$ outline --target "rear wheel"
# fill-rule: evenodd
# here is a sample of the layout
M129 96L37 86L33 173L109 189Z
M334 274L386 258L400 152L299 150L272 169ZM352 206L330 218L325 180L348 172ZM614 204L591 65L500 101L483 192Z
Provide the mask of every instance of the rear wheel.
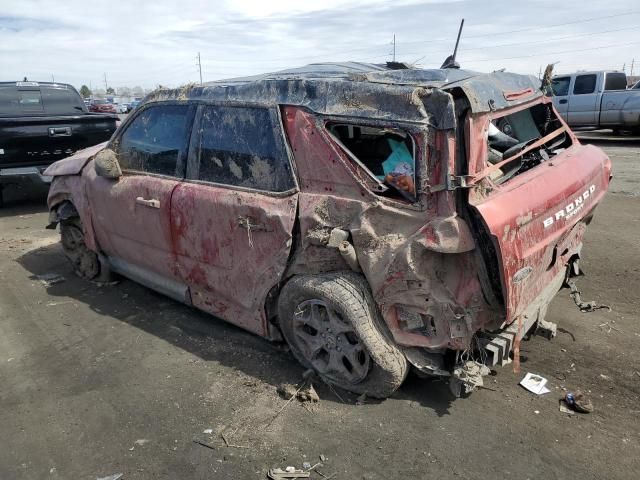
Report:
M278 308L281 329L295 357L305 366L313 369L327 382L356 393L365 393L369 396L383 398L392 394L403 382L408 370L406 358L390 338L364 277L352 272L336 272L334 273L295 277L286 284L279 297Z
M62 247L66 257L68 258L72 265L76 274L80 277L89 280L96 278L100 272L100 263L97 254L87 247L84 240L84 233L81 221L77 218L64 220L60 225Z

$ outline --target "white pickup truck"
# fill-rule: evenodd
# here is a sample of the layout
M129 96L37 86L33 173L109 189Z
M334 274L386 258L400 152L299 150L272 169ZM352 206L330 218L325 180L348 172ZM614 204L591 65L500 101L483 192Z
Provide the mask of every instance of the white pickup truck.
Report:
M609 128L616 132L620 130L640 131L640 89L627 89L627 81L626 76L623 72L595 71L553 76L552 89L554 94L553 103L560 114L571 127L586 127Z

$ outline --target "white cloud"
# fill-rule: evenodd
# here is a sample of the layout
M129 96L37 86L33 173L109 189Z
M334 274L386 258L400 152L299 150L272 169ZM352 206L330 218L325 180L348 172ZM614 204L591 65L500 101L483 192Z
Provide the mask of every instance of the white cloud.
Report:
M640 24L640 13L608 18L614 14L633 11L634 6L625 0L610 0L606 5L568 0L562 3L546 0L524 3L507 0L485 1L464 1L372 0L309 2L282 0L268 2L251 0L209 2L193 0L147 2L138 0L104 2L23 0L4 4L0 15L0 55L4 79L20 79L24 76L37 80L55 79L75 84L104 85L104 72L111 86L134 86L175 85L199 79L195 57L201 51L204 80L265 72L312 62L351 60L382 62L390 59L392 34L396 33L398 60L417 61L426 67L437 67L452 49L460 18L467 18L458 57L464 67L480 70L503 68L532 74L548 62L559 61L558 69L566 71L581 68L620 68L625 61L628 67L638 49L632 28ZM600 21L573 23L574 21L600 17ZM616 43L616 48L592 48ZM567 25L540 28L562 23Z

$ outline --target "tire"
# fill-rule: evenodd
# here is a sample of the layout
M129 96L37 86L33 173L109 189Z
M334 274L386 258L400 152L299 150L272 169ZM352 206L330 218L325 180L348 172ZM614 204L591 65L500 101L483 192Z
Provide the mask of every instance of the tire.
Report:
M92 280L100 274L100 263L97 254L87 247L84 240L84 233L81 222L79 218L71 218L60 223L61 241L62 247L65 255L72 265L75 273L80 277L87 280Z
M322 274L298 276L291 279L281 291L278 302L278 313L281 330L295 357L304 367L314 369L324 381L355 393L380 398L387 398L403 383L408 371L407 361L403 353L393 342L370 292L368 284L363 276L349 271Z

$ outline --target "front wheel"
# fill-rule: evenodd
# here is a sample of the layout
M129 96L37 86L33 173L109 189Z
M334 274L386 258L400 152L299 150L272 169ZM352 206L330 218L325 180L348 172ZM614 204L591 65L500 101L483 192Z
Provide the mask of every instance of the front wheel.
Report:
M325 274L298 276L290 280L281 291L278 303L278 311L281 330L294 355L302 365L315 370L324 381L356 393L382 398L390 396L404 382L408 369L405 356L390 338L364 277L352 272L336 272Z
M60 227L61 237L61 242L64 253L72 265L76 274L80 277L87 280L92 280L96 278L100 272L100 263L97 254L87 247L84 240L84 234L81 222L78 218L61 221Z

